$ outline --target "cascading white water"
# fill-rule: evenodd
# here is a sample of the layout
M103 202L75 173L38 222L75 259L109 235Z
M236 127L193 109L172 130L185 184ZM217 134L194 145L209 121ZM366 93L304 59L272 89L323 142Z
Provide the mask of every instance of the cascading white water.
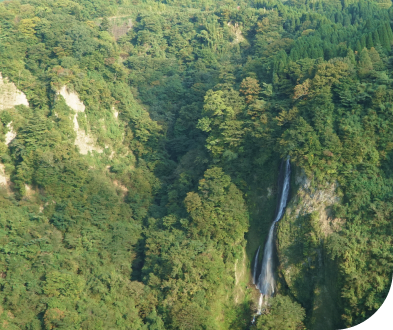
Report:
M262 310L263 300L263 294L261 294L259 299L258 308L257 315L260 315Z
M263 300L263 296L271 296L274 292L275 280L274 282L273 261L273 245L274 231L275 225L283 216L288 199L290 182L290 176L291 170L290 165L290 161L289 156L286 161L285 168L285 175L282 190L280 201L276 218L275 219L270 228L267 240L264 251L262 263L261 272L259 276L257 281L255 280L256 272L255 267L254 270L254 280L256 283L256 287L258 288L261 293L258 309L258 314L262 313L261 312ZM254 261L255 266L258 265Z
M258 262L258 258L260 249L260 245L259 248L258 248L254 262L253 275L253 284L255 285L257 282L256 274Z

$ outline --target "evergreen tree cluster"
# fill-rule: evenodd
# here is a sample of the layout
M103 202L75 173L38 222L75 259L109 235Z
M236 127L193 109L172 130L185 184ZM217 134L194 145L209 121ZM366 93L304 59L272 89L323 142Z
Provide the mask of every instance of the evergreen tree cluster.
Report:
M319 190L334 183L340 200L330 210L342 226L322 241L314 215L299 228L305 242L299 247L301 271L311 279L308 292L301 296L281 282L280 294L271 299L255 325L257 329L314 329L312 280L319 276L317 247L323 246L329 258L337 265L337 327L357 325L372 315L382 305L390 285L392 269L393 125L392 28L393 10L387 1L355 0L296 0L204 1L182 0L98 0L48 1L25 0L0 2L0 72L28 97L29 107L19 105L0 111L0 168L6 184L0 190L0 329L157 329L249 329L255 307L255 292L247 276L254 246L262 245L274 213L276 192L273 188L281 158L290 156L293 166L303 170ZM87 107L84 113L76 113L58 92L65 86ZM79 132L94 138L97 148L84 156L75 144ZM279 235L287 230L285 221L279 224ZM256 216L256 204L267 206ZM12 130L17 135L10 141L5 140Z

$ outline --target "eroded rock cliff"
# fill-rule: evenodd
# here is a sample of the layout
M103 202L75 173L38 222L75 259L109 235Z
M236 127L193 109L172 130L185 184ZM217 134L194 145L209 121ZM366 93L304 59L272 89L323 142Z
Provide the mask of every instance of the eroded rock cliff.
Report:
M75 144L79 149L80 153L85 155L92 151L97 151L95 152L102 153L102 149L96 145L96 141L94 137L81 128L78 122L78 115L79 115L85 118L85 106L83 102L79 98L78 93L68 90L66 86L63 86L58 93L58 94L62 96L69 107L75 111L74 117L73 118L74 130L76 134Z
M326 241L331 234L341 228L342 220L333 217L332 206L340 201L337 191L337 184L333 183L324 187L315 188L310 180L301 169L295 169L293 183L292 198L287 208L285 215L279 224L277 232L277 243L278 257L280 266L278 272L281 279L288 287L290 292L308 311L309 318L306 323L309 329L336 329L335 320L339 319L337 304L339 293L337 289L337 265L330 258L326 250Z
M14 83L8 81L7 77L3 79L1 72L0 74L0 110L12 108L17 105L22 105L29 106L29 104L26 95L17 88Z

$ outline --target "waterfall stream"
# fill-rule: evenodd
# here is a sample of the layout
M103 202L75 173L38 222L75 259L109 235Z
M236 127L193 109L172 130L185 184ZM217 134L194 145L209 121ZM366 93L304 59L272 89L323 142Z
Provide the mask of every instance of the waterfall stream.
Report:
M256 274L258 262L258 258L260 249L260 245L259 248L258 248L254 262L253 275L253 284L255 285L257 283Z
M258 314L262 313L261 312L263 301L263 296L272 296L274 292L275 282L274 278L273 259L274 237L274 232L275 224L282 218L287 204L289 192L291 168L290 167L290 160L288 156L285 165L285 175L282 187L282 190L278 207L277 214L270 228L263 255L261 270L261 272L258 278L256 278L256 271L258 260L259 248L254 263L253 277L253 281L256 286L259 290L261 294L259 301L258 308Z

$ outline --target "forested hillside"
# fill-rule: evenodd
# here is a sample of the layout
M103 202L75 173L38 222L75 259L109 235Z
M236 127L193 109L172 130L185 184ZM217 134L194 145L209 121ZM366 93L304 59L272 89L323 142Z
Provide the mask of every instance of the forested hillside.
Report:
M390 288L393 265L393 72L393 8L390 0L240 0L106 0L13 0L0 2L0 329L133 329L153 330L174 329L316 329L320 319L314 312L318 294L313 285L321 279L321 250L335 273L332 285L337 293L335 327L355 326L370 317L382 304ZM289 213L278 226L278 256L284 255L292 240L297 242L293 262L310 287L306 289L299 278L289 283L284 261L278 269L278 292L251 327L257 293L251 281L251 264L258 246L263 245L276 208L277 182L281 160L289 156L294 170L306 177L313 189L333 189L336 198L328 213L340 226L324 236L315 212L291 223ZM292 197L300 189L298 183L292 185Z

